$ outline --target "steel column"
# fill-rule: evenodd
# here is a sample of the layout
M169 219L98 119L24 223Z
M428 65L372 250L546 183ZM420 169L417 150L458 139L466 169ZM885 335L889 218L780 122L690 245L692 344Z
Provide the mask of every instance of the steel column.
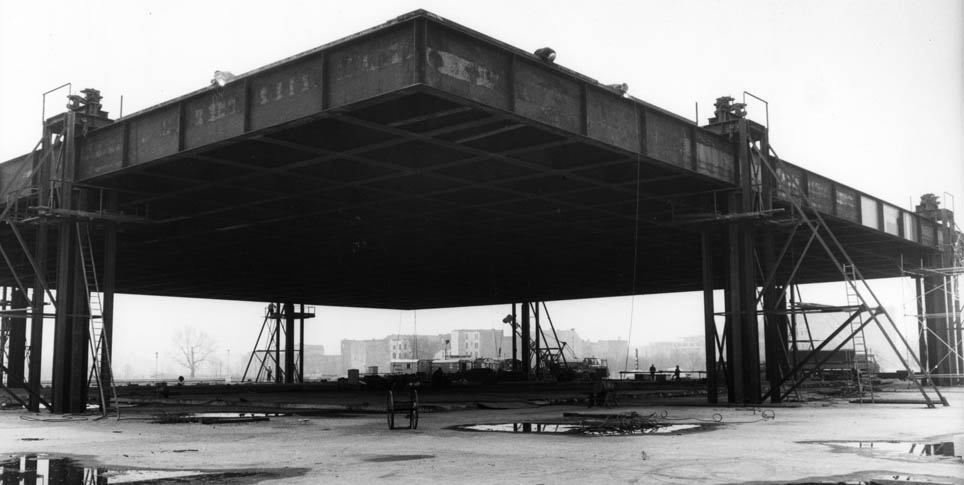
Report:
M17 312L9 317L5 318L9 330L8 341L7 386L12 387L21 387L25 379L24 366L26 355L26 317L27 313L26 309L29 305L26 295L18 288L10 288L10 307Z
M914 277L916 298L916 305L918 324L918 343L919 347L920 361L925 368L930 372L930 367L928 363L931 359L929 350L928 327L928 323L925 317L925 311L924 286L923 277ZM925 369L918 369L919 372L923 373Z
M79 256L80 246L76 244L72 246L77 250L78 254L74 259L73 284L67 291L74 290L72 306L63 307L63 311L70 312L72 321L70 329L71 333L69 368L70 390L69 396L70 412L75 413L85 412L87 403L89 367L88 363L90 334L89 329L89 295L86 288L85 275L81 265L82 263ZM72 229L77 226L70 224Z
M950 334L946 290L943 275L923 276L923 283L926 329L924 337L927 341L928 357L922 360L922 364L926 366L929 373L940 375L932 378L937 385L949 385L952 379L945 377L952 373L952 356L948 345L942 344L941 340L951 343Z
M103 295L101 313L102 330L103 340L100 351L101 375L102 385L106 388L113 382L112 365L113 333L117 259L117 238L118 234L116 223L108 222L104 228L103 267L101 291ZM109 193L107 202L108 210L117 211L117 198L116 193Z
M529 379L531 368L530 324L530 306L529 302L521 302L522 311L521 334L522 356L521 362L522 364L522 370L525 380Z
M742 270L740 290L742 294L740 299L742 306L740 310L742 328L742 336L744 393L742 402L759 403L761 399L759 335L756 304L756 284L755 279L756 269L754 255L753 235L749 227L743 226L741 230L741 251L740 266Z
M512 334L512 369L513 373L518 372L519 370L517 342L518 336L518 325L516 308L516 304L512 304L511 322Z
M47 264L49 233L49 227L46 221L40 220L36 226L35 245L36 264L38 273L34 278L32 292L31 349L28 366L28 382L30 387L37 392L30 393L27 407L29 411L38 412L42 403L39 397L43 350L44 305L46 290L50 286L42 279L47 277ZM52 161L51 130L45 126L43 132L41 157L34 158L38 164L34 166L35 184L38 189L38 197L42 204L46 204L50 197L51 191L50 183L52 179L51 175ZM44 163L45 157L51 158Z
M284 303L285 327L285 342L284 377L284 383L293 383L295 375L295 357L294 353L295 343L295 327L294 304L289 302Z
M723 360L726 364L725 378L727 391L727 402L737 402L734 375L735 369L733 364L734 360L733 343L733 329L736 319L733 312L733 306L734 300L733 293L730 289L732 283L730 274L732 270L729 257L726 275L726 283L724 286L724 322L723 333L721 341Z
M781 287L775 287L771 290L764 293L764 307L767 312L765 316L765 334L766 366L767 378L771 389L778 387L780 382L789 370L789 319L787 315L787 305L786 294ZM771 392L771 402L781 402L781 392Z
M281 383L283 378L281 374L282 373L281 354L281 340L282 326L281 322L282 318L282 303L276 302L274 306L275 308L274 322L275 326L275 354L274 359L275 365L274 382Z
M535 374L540 380L542 376L542 365L541 340L540 341L541 330L539 305L538 302L534 305L533 309L535 324L535 334L534 338L535 342Z
M756 403L760 402L761 391L760 386L760 366L758 328L756 305L756 269L754 237L752 227L744 223L737 224L739 232L740 272L740 307L739 312L742 329L742 359L743 391L742 402ZM747 119L741 119L739 123L740 138L739 150L741 174L741 197L740 212L754 211L754 189L751 158L748 144L751 139Z
M0 367L0 385L3 385L6 366L5 365L5 353L9 324L9 318L5 316L0 319ZM9 310L10 304L8 297L8 288L4 286L0 288L1 298L0 301L0 309Z
M702 264L702 275L704 322L705 367L707 374L707 403L718 403L718 378L716 354L716 327L714 305L714 281L711 232L705 231L701 234Z
M777 299L779 294L775 285L771 284L762 289L762 299L764 318L764 327L766 374L770 389L777 388L781 375L781 365L786 358L785 331L781 330L781 317L786 310L785 300L782 300L782 306ZM761 265L765 274L770 274L774 269L775 262L774 247L774 238L772 232L766 232L762 239L761 258ZM771 392L771 402L780 402L780 392Z
M299 334L298 373L298 383L304 383L304 333L305 311L305 304L300 304Z
M739 402L743 400L745 387L743 365L744 367L743 350L744 338L743 334L744 306L741 284L740 245L741 241L739 223L731 223L728 228L728 286L727 290L728 300L728 306L726 310L727 322L725 333L728 369L728 396L729 402Z
M43 339L45 284L39 277L35 277L32 291L31 345L28 366L28 382L30 387L37 392L29 395L28 410L34 412L39 412L41 404L39 397L42 362L43 348ZM48 243L48 230L46 222L40 221L37 227L35 246L37 258L37 265L41 275L46 275ZM42 188L40 192L44 195L46 191Z
M75 360L73 354L76 346L74 340L74 329L76 270L78 250L73 233L74 223L63 221L58 224L57 267L57 308L54 332L54 347L52 381L53 401L52 405L54 413L70 413L76 409L72 406L80 400L73 394L81 391L75 389L71 367ZM73 185L75 160L74 145L76 114L69 110L65 115L66 131L64 139L62 174L52 174L52 177L59 175L61 179L58 207L69 210L73 208ZM82 382L86 385L86 374Z
M730 402L759 403L761 394L759 371L760 360L756 303L756 254L753 228L745 221L730 222L727 228L727 250L728 268L726 289L727 301L725 334L727 358L728 398ZM745 118L738 121L738 143L737 150L740 190L730 194L727 205L729 214L744 214L755 209L754 204L755 189L752 170L749 127Z
M62 222L58 224L57 267L57 292L58 308L55 319L52 379L52 387L53 395L52 404L54 413L65 413L70 412L69 404L70 388L70 359L72 348L71 344L73 320L70 316L73 298L72 284L73 280L73 267L76 251L72 251L71 224L67 222Z

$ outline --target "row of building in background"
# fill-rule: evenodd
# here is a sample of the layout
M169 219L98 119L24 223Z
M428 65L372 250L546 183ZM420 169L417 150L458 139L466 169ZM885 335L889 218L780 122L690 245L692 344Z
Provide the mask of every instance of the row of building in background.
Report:
M364 372L374 369L379 373L391 373L391 361L460 359L473 360L483 359L504 360L512 358L512 337L499 329L459 329L447 334L429 335L407 335L395 334L379 339L355 340L341 340L341 355L326 355L322 346L305 345L304 373L307 379L346 376L348 369L358 369ZM587 357L595 357L608 360L613 365L617 362L622 363L627 354L628 346L625 340L588 341L580 338L574 329L557 331L558 340L565 348L566 360L580 360ZM516 337L516 345L521 353L521 345ZM555 347L554 341L547 346Z

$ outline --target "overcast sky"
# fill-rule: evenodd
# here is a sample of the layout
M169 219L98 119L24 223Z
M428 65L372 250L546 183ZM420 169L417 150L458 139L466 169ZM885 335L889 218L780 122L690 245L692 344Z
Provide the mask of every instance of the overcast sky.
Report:
M607 83L626 82L631 95L692 119L698 102L703 124L716 97L749 91L769 101L772 145L782 158L908 209L925 192L955 195L958 214L964 203L964 1L729 1L601 2L289 1L259 2L237 1L51 1L35 2L0 0L0 161L23 154L35 145L41 134L41 93L69 81L75 92L88 87L100 89L111 117L119 115L121 95L128 114L206 86L216 69L242 73L376 25L419 7L528 51L547 45L558 51L557 63ZM117 365L153 369L153 353L169 354L171 329L198 323L219 341L219 355L232 349L232 365L253 346L264 305L120 297L117 312ZM630 338L630 312L633 307L632 345L702 333L699 299L685 295L612 299L549 306L556 324L592 338ZM435 333L454 328L498 326L508 307L411 312L327 309L310 325L307 340L336 352L340 338L381 336L397 332ZM889 282L886 305L901 308L902 283ZM60 94L48 100L48 116L65 105ZM764 121L762 106L750 104L750 118Z

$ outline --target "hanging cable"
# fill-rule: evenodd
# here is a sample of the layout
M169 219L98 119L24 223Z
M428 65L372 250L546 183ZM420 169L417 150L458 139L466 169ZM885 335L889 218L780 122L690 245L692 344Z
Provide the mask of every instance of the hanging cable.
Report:
M631 339L634 321L635 302L637 289L638 263L639 227L640 177L640 172L641 154L637 151L635 160L636 164L635 206L634 223L634 238L633 251L632 274L632 289L630 297L630 305L629 326L627 338L627 347L623 370L628 372L628 366L631 343ZM637 102L633 100L635 124L637 135L637 140L641 140L643 135L640 129L639 111Z

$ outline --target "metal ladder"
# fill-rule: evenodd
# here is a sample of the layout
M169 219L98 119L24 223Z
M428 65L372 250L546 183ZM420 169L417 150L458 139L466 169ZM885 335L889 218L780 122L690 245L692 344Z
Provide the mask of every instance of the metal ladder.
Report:
M107 345L103 319L102 304L91 239L89 223L77 222L75 225L86 293L88 297L89 331L89 342L91 354L91 366L88 379L88 387L93 380L97 384L99 395L99 403L102 415L106 416L108 405L105 393L105 387L109 387L116 409L117 397L110 357L110 351ZM102 361L102 357L106 357L106 361Z
M864 317L861 312L850 324L850 328L853 335L852 341L854 378L857 384L858 402L863 404L865 388L869 388L870 402L875 402L873 383L876 374L873 363L870 358L870 353L867 347L864 329ZM847 281L845 282L848 306L858 306L862 304L862 300L856 289L856 285L851 283L857 279L855 266L846 263L843 268Z

